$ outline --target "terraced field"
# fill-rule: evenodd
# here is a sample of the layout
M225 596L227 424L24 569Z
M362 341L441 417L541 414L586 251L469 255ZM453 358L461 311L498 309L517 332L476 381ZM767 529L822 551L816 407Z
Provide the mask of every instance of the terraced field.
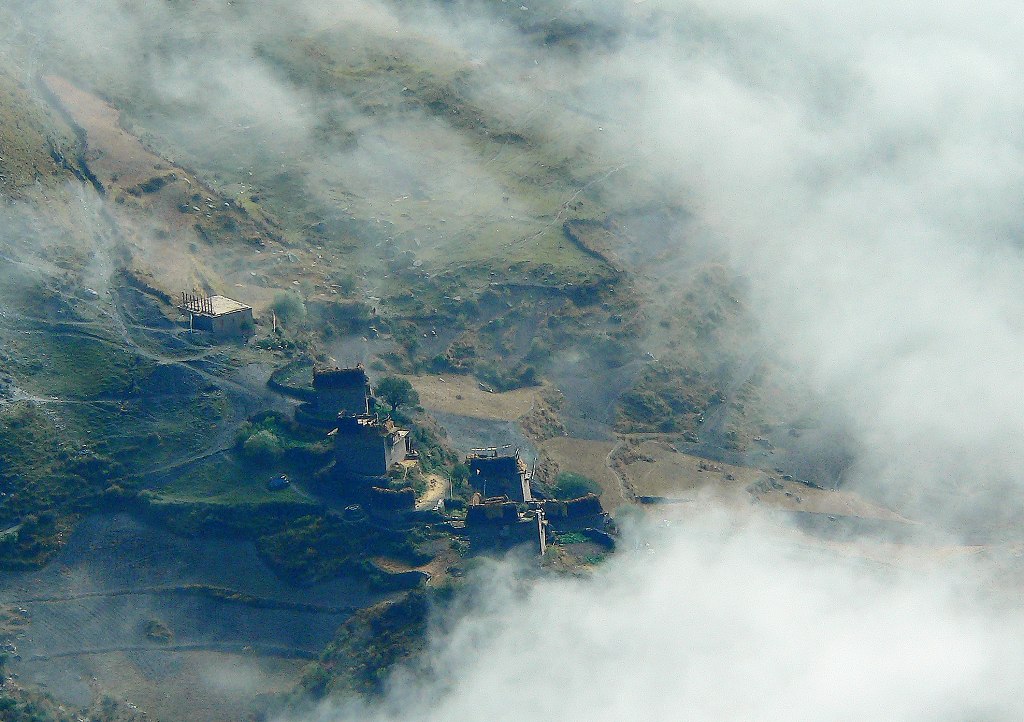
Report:
M79 525L64 550L42 570L0 575L0 605L8 609L23 609L27 622L12 632L18 656L11 666L23 679L58 689L74 704L86 705L95 689L124 694L159 718L187 720L238 719L238 711L258 707L255 693L286 689L296 682L304 661L316 657L351 611L381 599L358 581L342 578L303 589L287 586L261 561L252 543L223 539L184 539L124 515L90 516ZM149 628L159 624L159 637Z

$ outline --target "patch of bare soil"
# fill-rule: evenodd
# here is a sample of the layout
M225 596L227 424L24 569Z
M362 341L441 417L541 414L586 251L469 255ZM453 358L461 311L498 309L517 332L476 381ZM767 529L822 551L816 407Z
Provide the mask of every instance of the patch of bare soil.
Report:
M542 387L531 387L500 393L492 393L485 390L473 377L461 375L406 376L420 395L421 403L425 408L446 413L485 419L513 421L528 413L541 393Z
M101 98L58 76L46 76L43 82L57 104L84 133L88 168L105 192L111 217L116 220L120 235L131 247L135 266L150 275L157 287L168 293L197 288L243 299L260 314L270 303L277 290L304 282L330 299L336 292L326 278L332 264L332 252L318 247L287 247L279 224L247 195L229 196L214 190L191 171L153 153L140 139L121 125L121 112Z
M517 422L452 414L434 410L431 414L444 430L449 444L459 453L464 455L470 453L473 449L508 446L519 449L521 457L531 467L536 459L537 453L533 444L523 433Z
M171 171L169 165L158 156L148 151L137 139L122 128L120 120L120 112L98 97L78 87L64 78L52 75L43 77L44 86L60 101L62 107L85 132L87 145L85 157L91 169L105 186L114 183L127 187L146 182L159 173Z
M448 488L448 482L437 474L429 474L427 477L427 490L416 500L416 508L420 510L426 510L433 509L437 502L445 498Z
M544 441L539 448L556 464L559 472L571 472L584 475L596 481L602 488L601 501L606 510L612 511L628 501L618 477L608 464L608 456L616 446L615 442L581 440L567 437L556 437Z
M694 501L710 496L742 506L758 503L777 510L870 519L886 522L907 523L906 519L888 509L845 491L817 489L760 469L716 462L682 453L674 445L660 441L648 440L638 444L631 444L619 457L624 462L620 467L638 495Z

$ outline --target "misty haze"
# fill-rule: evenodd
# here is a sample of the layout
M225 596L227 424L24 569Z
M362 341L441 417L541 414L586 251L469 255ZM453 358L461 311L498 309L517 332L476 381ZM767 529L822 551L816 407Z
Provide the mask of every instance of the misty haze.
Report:
M1024 134L1024 10L994 2L834 3L696 0L8 0L0 6L0 720L120 721L579 720L1024 720L1024 475Z

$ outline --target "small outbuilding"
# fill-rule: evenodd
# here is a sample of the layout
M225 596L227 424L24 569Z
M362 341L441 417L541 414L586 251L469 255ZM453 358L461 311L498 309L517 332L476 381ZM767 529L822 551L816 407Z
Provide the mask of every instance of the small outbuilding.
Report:
M179 309L190 317L190 326L195 329L209 331L217 335L238 335L244 333L253 327L252 307L233 299L220 295L204 296L183 292Z

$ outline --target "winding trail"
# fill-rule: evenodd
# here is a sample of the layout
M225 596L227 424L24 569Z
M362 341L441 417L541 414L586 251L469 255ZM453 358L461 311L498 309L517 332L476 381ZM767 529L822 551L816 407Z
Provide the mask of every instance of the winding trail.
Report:
M165 334L169 338L180 337L183 332L175 328L159 328L133 323L126 318L119 299L113 289L118 268L113 258L115 246L123 237L115 218L103 210L97 210L84 193L80 200L84 211L105 231L99 234L90 278L82 280L99 288L92 305L99 319L50 319L31 316L12 309L0 309L0 316L15 332L72 336L82 336L127 350L138 357L162 366L178 367L224 394L227 400L225 416L219 421L217 429L200 449L186 449L171 462L136 470L136 474L149 477L161 477L222 453L234 446L237 427L256 411L266 408L286 409L289 402L260 385L243 383L200 366L219 352L217 346L181 350L185 353L170 353L139 342L135 333ZM122 396L75 399L34 393L11 386L6 401L27 401L49 409L48 414L53 415L55 406L118 403L130 399ZM44 278L54 277L60 270L44 259L30 258L10 249L0 255L1 260ZM178 393L176 389L167 388L168 395ZM69 298L68 294L58 291L62 297Z
M233 603L263 609L281 609L300 612L345 615L353 613L358 608L350 606L331 606L251 596L228 588L203 585L165 585L161 586L146 586L128 589L102 590L69 594L28 597L3 601L7 605L18 605L63 603L95 598L110 598L145 595L186 595L210 598L226 603Z
M618 481L622 497L627 502L636 503L638 497L633 486L624 475L619 472L614 462L615 455L620 452L625 445L625 440L620 437L605 458L605 465Z
M313 660L320 656L318 652L295 648L274 645L233 643L229 642L209 642L201 643L134 645L117 645L76 650L68 650L44 654L27 655L23 660L36 662L67 658L125 652L180 652L211 651L238 654L249 654L270 657Z

